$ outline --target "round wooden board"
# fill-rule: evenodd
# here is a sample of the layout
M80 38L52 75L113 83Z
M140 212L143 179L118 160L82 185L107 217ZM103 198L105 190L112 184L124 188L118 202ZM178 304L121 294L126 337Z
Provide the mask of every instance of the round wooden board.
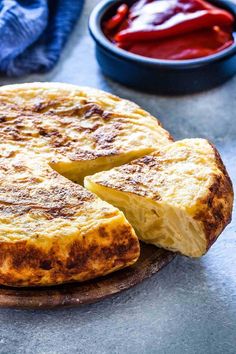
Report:
M96 302L114 294L118 293L135 285L157 272L175 258L175 254L159 248L149 245L141 244L141 255L137 263L132 266L103 277L82 283L72 283L58 286L39 288L13 288L0 286L0 307L6 307L28 309L42 309L62 307L69 307Z

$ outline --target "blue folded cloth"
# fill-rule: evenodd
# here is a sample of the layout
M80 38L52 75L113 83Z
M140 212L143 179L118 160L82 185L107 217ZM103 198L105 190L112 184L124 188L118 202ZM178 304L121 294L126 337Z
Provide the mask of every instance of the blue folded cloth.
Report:
M51 70L58 60L62 49L80 14L84 0L0 0L0 71L10 76L20 76L31 73L40 72Z

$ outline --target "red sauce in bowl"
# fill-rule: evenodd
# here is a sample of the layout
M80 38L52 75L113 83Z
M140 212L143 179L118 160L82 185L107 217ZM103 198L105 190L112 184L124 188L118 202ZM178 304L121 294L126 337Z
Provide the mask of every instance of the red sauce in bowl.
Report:
M128 51L142 56L160 59L179 60L193 59L207 56L219 52L233 44L233 37L232 33L234 21L233 15L229 12L213 5L203 0L139 0L129 7L125 4L120 5L117 10L115 15L103 22L103 30L105 34L115 45Z

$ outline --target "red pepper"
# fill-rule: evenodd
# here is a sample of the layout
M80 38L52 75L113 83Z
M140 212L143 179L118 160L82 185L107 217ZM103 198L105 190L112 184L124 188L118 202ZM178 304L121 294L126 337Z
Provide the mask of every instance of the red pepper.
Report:
M114 16L104 23L104 32L117 46L145 56L167 57L183 59L185 58L206 56L223 49L233 43L232 31L234 20L232 14L225 10L219 8L203 0L139 0L133 4L130 8L125 4L121 5ZM203 40L199 37L206 36ZM169 50L168 45L172 47ZM217 26L218 30L214 31ZM162 54L161 50L165 51ZM178 52L182 50L182 53Z
M158 1L147 2L140 11L132 11L132 7L130 10L130 18L133 18L129 23L129 27L117 33L115 40L119 42L130 41L135 41L165 38L205 28L210 28L214 26L225 27L232 27L234 20L232 15L228 12L222 9L219 9L201 0L174 0L156 0ZM164 4L165 11L161 12Z
M164 24L158 26L156 30L154 26L152 30L148 30L144 28L137 30L133 28L123 30L116 35L115 40L119 42L130 42L146 40L161 39L187 33L198 30L206 28L210 28L214 26L225 27L232 26L233 21L231 15L227 15L222 12L206 12L199 14L192 13L188 15L189 16L184 15L185 19L181 19L177 22L172 25Z
M123 4L119 6L115 15L110 19L106 22L105 26L107 30L111 30L115 28L120 24L121 24L123 20L124 20L128 13L129 9L127 5L125 4Z
M230 46L233 42L231 34L222 30L215 26L213 29L205 29L185 34L181 36L171 37L156 41L157 40L152 40L145 42L135 42L124 45L120 47L129 51L130 52L147 57L173 60L194 59L210 55L218 52Z

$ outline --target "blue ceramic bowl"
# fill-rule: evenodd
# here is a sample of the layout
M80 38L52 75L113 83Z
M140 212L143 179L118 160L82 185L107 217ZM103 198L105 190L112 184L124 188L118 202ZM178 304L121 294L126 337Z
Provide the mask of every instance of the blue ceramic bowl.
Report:
M124 2L129 4L133 2L128 0L122 1L118 0L104 0L97 5L92 12L89 21L89 30L95 42L96 58L104 74L116 81L139 90L167 94L184 94L196 92L212 88L226 81L236 73L236 32L234 32L234 44L221 52L203 58L179 61L171 60L162 60L149 58L134 54L117 47L107 39L102 30L101 25L104 19L112 15L120 4ZM224 0L209 1L217 6L228 10L236 17L236 6L232 1ZM236 31L236 24L234 30Z

